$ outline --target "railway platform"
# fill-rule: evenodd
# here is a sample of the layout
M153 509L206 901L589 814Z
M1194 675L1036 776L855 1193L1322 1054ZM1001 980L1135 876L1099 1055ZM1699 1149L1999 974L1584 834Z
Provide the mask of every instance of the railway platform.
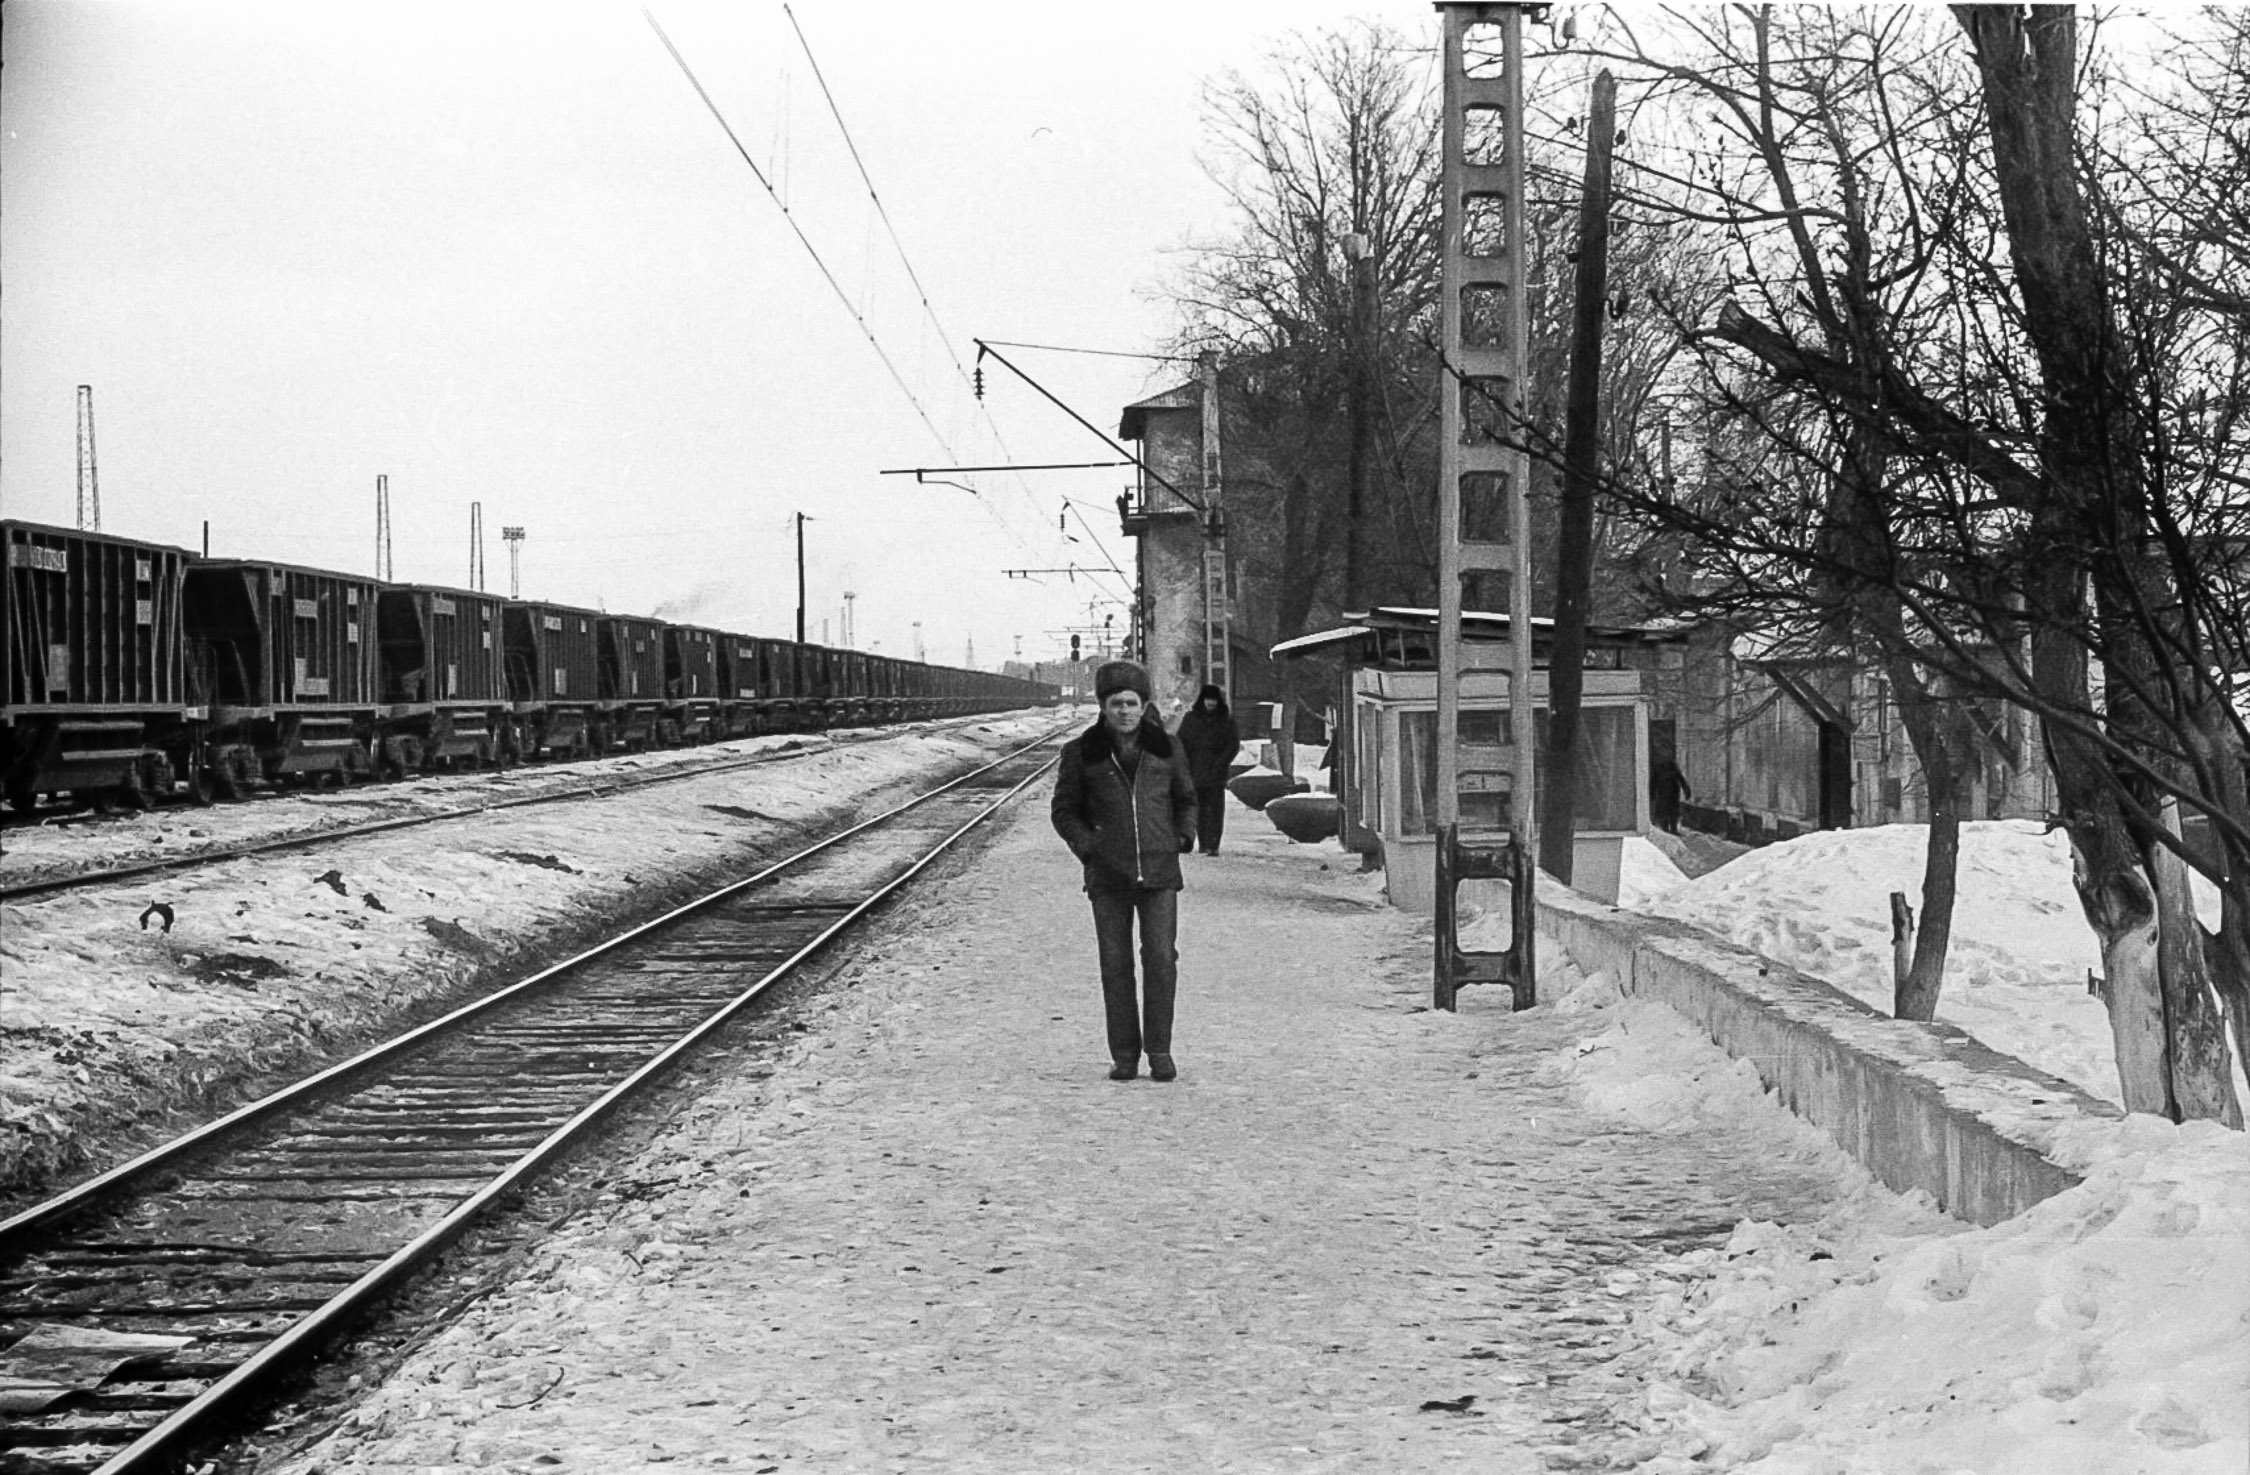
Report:
M727 1079L615 1177L613 1194L538 1250L526 1274L428 1342L320 1441L276 1468L327 1475L380 1470L1108 1471L1705 1469L1715 1453L1664 1417L1686 1290L1742 1219L1811 1224L1840 1200L1876 1192L1848 1162L1790 1119L1604 1104L1574 1085L1584 1061L1616 1048L1614 1004L1553 960L1543 1008L1511 1015L1504 991L1469 992L1458 1015L1428 1010L1428 927L1393 910L1340 851L1294 845L1238 806L1221 856L1185 856L1176 1082L1109 1081L1090 919L1074 863L1047 825L1043 787L1014 806L987 847L915 893L799 1017L805 1028L770 1067Z

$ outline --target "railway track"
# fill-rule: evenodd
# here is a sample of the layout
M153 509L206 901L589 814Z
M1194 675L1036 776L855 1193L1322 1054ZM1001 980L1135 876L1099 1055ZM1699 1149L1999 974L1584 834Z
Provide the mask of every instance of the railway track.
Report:
M651 922L218 1121L0 1224L0 1441L0 1472L136 1472L175 1468L185 1452L206 1445L483 1214L504 1202L578 1139L854 924L1045 772L1050 736Z
M43 871L0 881L0 902L19 902L87 887L183 870L258 854L301 849L346 839L522 807L609 797L646 787L751 768L822 750L819 745L793 744L787 747L700 764L685 761L656 772L613 776L521 796L498 798L364 821L322 825L239 842L201 846L172 855L112 865ZM829 746L896 737L894 729L872 729L830 738ZM989 716L961 720L990 721Z

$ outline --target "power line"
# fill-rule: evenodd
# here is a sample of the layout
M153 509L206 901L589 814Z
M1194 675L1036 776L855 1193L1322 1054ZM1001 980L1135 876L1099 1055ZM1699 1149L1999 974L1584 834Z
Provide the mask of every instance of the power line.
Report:
M868 195L891 240L894 250L942 346L963 385L977 391L971 416L981 416L1004 456L1011 461L1015 458L971 374L951 347L949 334L935 312L935 308L874 185L868 169L807 38L790 5L782 7L799 42ZM1018 491L1029 500L1033 493L1018 475ZM991 514L998 520L999 514L994 509Z
M1078 509L1078 505L1066 497L1064 502L1069 514L1076 516L1095 546L1113 571L1130 586L1130 577L1117 565L1116 560L1093 527Z
M788 223L841 304L858 325L897 386L938 443L953 455L953 443L936 424L872 329L803 230L767 175L761 170L652 12L644 8L643 14L685 76ZM789 17L839 128L922 304L943 340L944 330L869 178L863 162L793 13ZM999 514L998 510L978 499L997 526L1027 551L1031 545ZM975 413L981 413L1006 458L1015 459L988 410L979 400ZM971 376L948 346L947 352L965 385L971 384ZM1029 501L1033 495L1018 476L1019 491Z
M1028 463L992 465L893 468L879 470L878 475L914 475L919 479L926 475L945 473L963 474L984 472L1112 468L1133 465L1132 461L1107 461L1103 462L1057 463Z
M1148 477L1198 511L1209 512L1205 503L1188 493L1153 469L1140 457L1127 449L993 348L991 341L977 339L980 357L988 355L1001 364L1054 405L1120 455L1126 457Z
M940 431L896 365L795 218L767 175L757 164L682 55L649 9L642 13L741 157L777 206L837 298L862 331L893 380L940 445L951 451L951 443Z
M969 376L950 346L949 336L935 312L927 291L913 267L894 224L873 183L868 170L815 56L791 6L785 3L782 7L800 44L863 183L924 310L939 333L940 340L960 377L967 383Z
M1196 361L1193 355L1162 354L1137 352L987 339L981 341L994 346L1087 355L1121 357L1148 361L1192 363Z

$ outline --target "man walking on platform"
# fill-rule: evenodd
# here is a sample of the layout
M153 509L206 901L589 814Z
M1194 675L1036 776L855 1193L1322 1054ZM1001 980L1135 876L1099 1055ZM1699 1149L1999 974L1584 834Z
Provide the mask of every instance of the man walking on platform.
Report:
M1197 798L1196 841L1203 854L1217 855L1223 833L1229 766L1241 747L1240 734L1220 687L1207 683L1201 690L1194 705L1180 723L1176 733Z
M1101 712L1092 728L1067 744L1060 758L1050 816L1056 830L1083 865L1084 887L1093 909L1113 1081L1134 1080L1144 1050L1153 1080L1171 1081L1177 1074L1170 1052L1176 981L1177 898L1183 882L1178 857L1192 846L1196 831L1196 795L1184 763L1149 703L1153 692L1146 671L1131 661L1111 661L1098 668L1094 684ZM1141 979L1136 999L1133 935L1139 923Z

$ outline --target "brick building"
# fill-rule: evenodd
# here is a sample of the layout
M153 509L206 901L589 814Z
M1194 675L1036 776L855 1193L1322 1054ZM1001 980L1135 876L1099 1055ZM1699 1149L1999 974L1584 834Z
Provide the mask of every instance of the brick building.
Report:
M1215 412L1206 414L1206 376L1124 407L1119 435L1138 444L1142 466L1133 489L1119 500L1122 530L1136 545L1136 603L1133 620L1134 652L1149 669L1157 703L1168 721L1185 711L1204 682L1218 683L1236 706L1265 694L1265 646L1248 642L1243 631L1238 562L1228 557L1223 536L1223 485L1216 446L1207 454L1206 441L1215 441Z

